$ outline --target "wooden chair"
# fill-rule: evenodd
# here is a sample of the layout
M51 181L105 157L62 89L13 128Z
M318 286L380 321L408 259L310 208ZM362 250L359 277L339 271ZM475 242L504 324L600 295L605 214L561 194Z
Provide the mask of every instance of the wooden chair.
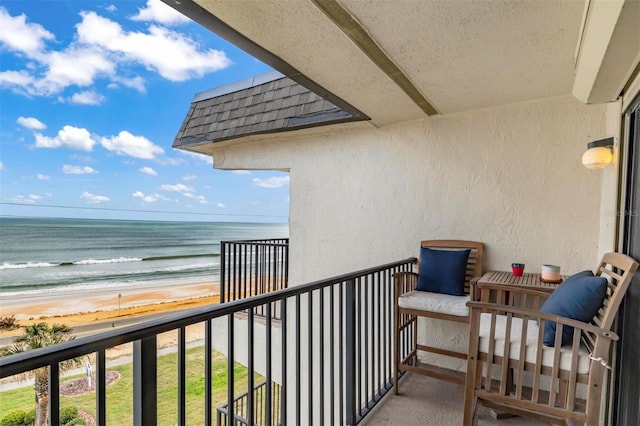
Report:
M638 266L638 262L621 253L609 253L604 256L594 275L607 278L607 293L603 304L590 324L538 311L542 301L549 297L548 293L505 286L493 286L492 290L497 293L495 299L504 303L469 302L471 321L465 394L464 426L475 424L475 413L478 402L492 409L535 418L558 424L568 424L575 421L591 426L599 423L601 401L606 369L610 368L609 360L611 343L619 338L612 330L612 325L623 297ZM544 324L549 321L556 323L554 343L553 347L543 346ZM563 327L574 327L573 335L569 337L570 342L562 345L562 331ZM504 292L509 294L505 299Z
M427 240L421 242L421 247L453 250L470 249L465 276L465 296L454 296L415 290L418 282L418 274L414 272L402 272L394 275L395 285L395 299L394 308L395 320L394 353L396 358L394 363L395 393L399 393L397 383L399 371L406 371L413 372L464 385L464 378L460 375L449 371L418 363L418 351L424 351L466 360L468 356L464 353L434 347L417 343L417 317L425 317L464 323L469 323L469 310L466 304L470 299L469 294L474 291L473 281L482 275L482 260L484 248L483 243L472 241L450 240Z

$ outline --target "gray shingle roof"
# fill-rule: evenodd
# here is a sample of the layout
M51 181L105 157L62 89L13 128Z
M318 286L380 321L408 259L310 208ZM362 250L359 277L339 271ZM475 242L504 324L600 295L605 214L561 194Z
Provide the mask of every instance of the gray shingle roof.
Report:
M356 117L287 77L274 71L257 77L197 94L192 103L173 144L177 148L216 142L257 134L280 132L322 125L362 120L362 117Z

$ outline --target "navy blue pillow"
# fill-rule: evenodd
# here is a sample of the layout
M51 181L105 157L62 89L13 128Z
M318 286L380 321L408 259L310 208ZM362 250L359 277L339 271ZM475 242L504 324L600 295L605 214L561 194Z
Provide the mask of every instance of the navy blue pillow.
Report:
M419 275L416 290L460 296L464 295L464 287L466 271L466 267L470 249L460 250L441 250L422 247L421 250Z
M589 323L602 305L607 292L607 280L603 277L595 277L591 271L583 271L568 278L553 292L541 307L540 311ZM546 321L545 326L543 343L547 346L554 346L555 341L556 323L552 321ZM562 334L562 345L569 343L573 337L573 327L564 326Z

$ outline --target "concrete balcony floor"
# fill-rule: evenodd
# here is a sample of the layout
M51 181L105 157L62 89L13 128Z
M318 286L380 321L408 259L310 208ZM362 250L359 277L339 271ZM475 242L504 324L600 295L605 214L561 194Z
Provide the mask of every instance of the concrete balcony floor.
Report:
M393 395L393 392L380 402L379 407L367 416L364 423L368 426L460 426L463 420L464 386L451 383L415 374L407 374L400 380L399 395ZM496 420L491 412L480 405L479 410L478 426L498 425L503 426L515 425L522 426L546 426L550 423L519 417Z

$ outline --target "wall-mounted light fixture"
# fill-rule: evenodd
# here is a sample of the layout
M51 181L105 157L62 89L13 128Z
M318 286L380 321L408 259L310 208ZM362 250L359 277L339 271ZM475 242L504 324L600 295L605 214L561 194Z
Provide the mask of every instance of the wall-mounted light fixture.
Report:
M587 143L587 150L582 157L582 164L589 169L601 169L610 164L613 158L612 149L613 151L614 138L611 137Z

